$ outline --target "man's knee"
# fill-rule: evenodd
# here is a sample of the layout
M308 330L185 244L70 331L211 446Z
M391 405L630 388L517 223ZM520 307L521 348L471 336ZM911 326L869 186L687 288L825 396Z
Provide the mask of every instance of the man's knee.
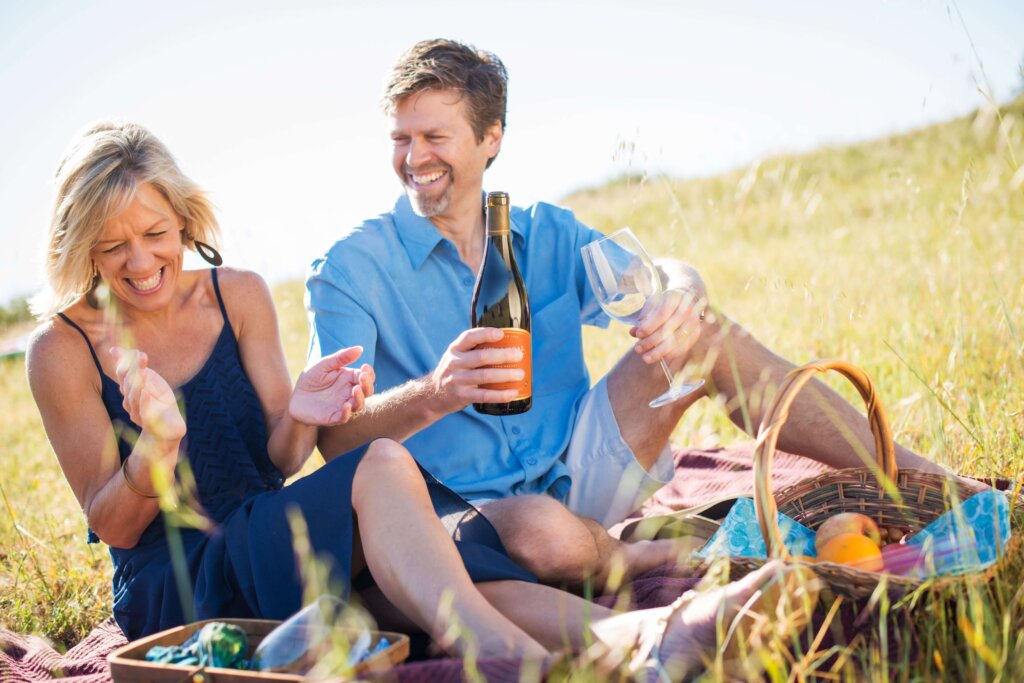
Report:
M494 502L484 507L483 512L497 530L511 558L536 575L544 583L581 583L597 570L601 558L593 534L577 516L559 502L547 496L534 495L517 497Z

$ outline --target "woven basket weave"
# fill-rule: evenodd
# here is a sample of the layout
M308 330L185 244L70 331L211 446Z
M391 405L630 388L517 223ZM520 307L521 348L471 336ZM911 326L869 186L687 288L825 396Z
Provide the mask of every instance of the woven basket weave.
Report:
M897 469L891 429L872 381L861 369L842 360L817 360L796 369L788 374L760 424L754 454L754 500L756 512L769 557L789 558L777 521L779 511L815 531L827 518L841 512L859 512L873 519L882 527L898 527L916 532L950 509L949 492L964 500L978 491L958 480L913 469ZM790 408L798 393L816 375L830 370L840 372L856 386L867 407L867 415L874 438L877 462L868 467L838 470L803 480L771 495L771 466L780 430L787 420ZM911 591L922 583L920 579L857 569L847 565L816 561L809 566L838 594L857 599L871 595L884 576L889 588L899 592ZM764 562L747 558L733 558L732 563L740 570L750 570ZM888 487L881 484L885 479L892 483ZM893 485L899 497L891 495Z

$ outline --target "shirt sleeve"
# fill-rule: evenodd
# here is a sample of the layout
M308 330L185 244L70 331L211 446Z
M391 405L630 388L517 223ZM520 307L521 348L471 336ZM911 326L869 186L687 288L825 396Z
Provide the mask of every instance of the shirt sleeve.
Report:
M602 233L590 227L573 217L575 232L574 264L573 271L576 276L576 285L580 300L580 314L582 323L606 329L610 323L610 317L601 309L588 280L583 262L581 250L583 246L603 237Z
M307 355L307 362L312 363L343 348L358 345L363 347L363 354L357 362L374 364L377 338L377 325L373 317L361 303L365 299L347 276L343 267L333 263L330 254L313 262L306 283L305 301L310 332L310 343Z

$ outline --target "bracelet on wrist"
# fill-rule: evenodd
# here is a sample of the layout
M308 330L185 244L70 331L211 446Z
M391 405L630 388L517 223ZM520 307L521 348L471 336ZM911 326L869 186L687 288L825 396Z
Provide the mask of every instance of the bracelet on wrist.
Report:
M121 464L121 473L128 489L140 497L148 499L155 499L159 498L159 494L147 494L136 485L132 481L127 471L126 467L130 456L124 459Z

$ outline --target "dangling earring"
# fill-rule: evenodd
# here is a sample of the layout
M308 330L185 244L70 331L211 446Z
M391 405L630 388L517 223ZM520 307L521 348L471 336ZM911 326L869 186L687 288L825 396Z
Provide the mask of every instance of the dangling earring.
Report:
M92 265L93 271L93 278L89 288L85 295L85 302L93 309L98 311L101 307L101 303L98 296L98 289L102 281L94 262Z
M223 259L220 253L212 246L193 238L190 234L186 232L186 236L193 244L197 252L206 262L215 267L220 267L223 263Z

